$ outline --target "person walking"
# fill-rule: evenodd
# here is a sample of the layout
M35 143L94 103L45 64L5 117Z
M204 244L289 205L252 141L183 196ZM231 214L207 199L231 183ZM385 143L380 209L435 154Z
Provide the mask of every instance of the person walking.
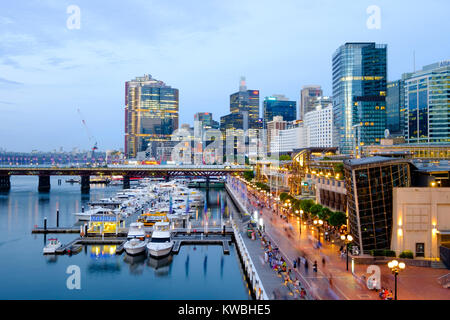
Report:
M313 266L314 273L315 271L316 273L318 269L317 268L317 262L315 259Z

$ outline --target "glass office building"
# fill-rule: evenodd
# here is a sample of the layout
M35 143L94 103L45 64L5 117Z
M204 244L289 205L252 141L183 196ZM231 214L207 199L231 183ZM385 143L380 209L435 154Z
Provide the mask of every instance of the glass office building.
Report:
M385 157L376 156L367 158L344 160L345 183L347 192L348 216L350 231L354 238L354 243L360 248L362 252L367 254L373 249L390 249L391 236L392 228L393 188L398 187L409 187L411 184L411 164L406 159L396 159Z
M265 98L263 104L263 114L264 128L267 128L267 123L273 120L274 116L282 116L284 120L289 122L296 120L297 116L296 109L296 101L290 101L282 95L273 95L273 96Z
M247 90L245 79L244 77L241 77L239 91L230 95L230 112L232 116L226 117L223 121L221 118L221 123L224 121L227 123L229 121L226 119L236 119L240 117L245 118L245 122L240 121L234 122L233 126L238 125L238 129L254 129L258 127L259 111L259 90ZM238 116L239 113L242 116ZM223 130L222 126L220 130Z
M450 60L441 62L426 66L420 71L413 73L404 74L403 78L405 82L405 91L407 114L407 141L410 143L432 143L437 144L450 142Z
M310 85L306 86L303 86L300 95L300 104L299 115L301 120L305 120L304 119L305 114L311 111L315 110L315 109L317 105L317 101L316 100L321 97L322 97L323 93L321 86L317 85Z
M138 152L147 151L153 156L156 156L156 147L167 141L169 141L174 130L178 129L179 93L178 89L172 88L161 81L154 79L148 74L125 83L125 154L127 158L135 158Z
M388 82L387 86L386 107L386 127L389 131L392 136L405 136L405 117L406 113L405 104L405 99L404 84L403 80L398 80L396 81Z
M332 58L333 80L333 140L341 153L346 154L355 154L361 145L377 144L384 135L384 131L386 127L386 108L387 46L382 44L368 43L346 43L337 49Z

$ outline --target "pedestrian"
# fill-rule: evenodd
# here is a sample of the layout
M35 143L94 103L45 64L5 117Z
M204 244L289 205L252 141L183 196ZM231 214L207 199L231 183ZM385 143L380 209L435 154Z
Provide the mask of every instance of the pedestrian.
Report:
M322 263L323 267L325 267L325 263L326 263L325 257L322 257Z
M297 265L299 269L300 266L300 257L297 257Z
M295 260L293 260L293 267L294 269L297 268L297 261Z
M315 259L313 266L314 273L315 272L317 272L317 262Z
M305 270L308 270L308 266L309 268L308 263L308 262L306 258L304 264Z
M300 296L303 300L305 298L306 292L304 288L301 288L300 292Z

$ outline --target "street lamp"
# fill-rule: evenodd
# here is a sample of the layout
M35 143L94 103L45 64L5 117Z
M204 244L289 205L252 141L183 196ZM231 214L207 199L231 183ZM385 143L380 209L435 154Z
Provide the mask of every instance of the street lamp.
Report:
M388 266L391 270L395 277L395 296L394 300L397 300L397 278L399 271L404 270L405 268L405 263L401 262L396 261L398 260L393 260L388 263Z
M342 239L345 243L346 245L346 269L348 272L349 258L349 244L353 241L353 237L349 234L344 234L342 235L341 236L341 241Z
M319 219L318 221L317 219L313 221L313 223L316 227L317 225L318 235L318 240L320 243L320 228L323 224L323 221Z

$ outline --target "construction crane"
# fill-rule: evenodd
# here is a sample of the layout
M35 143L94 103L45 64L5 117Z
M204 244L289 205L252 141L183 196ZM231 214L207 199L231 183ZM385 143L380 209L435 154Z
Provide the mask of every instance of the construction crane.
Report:
M94 156L95 149L96 150L98 150L97 144L97 140L96 142L95 139L92 134L91 134L89 129L84 118L83 114L82 114L80 109L77 109L79 115L81 119L83 125L87 133L90 144L92 145L93 141L95 141L93 146L91 150L92 150Z

